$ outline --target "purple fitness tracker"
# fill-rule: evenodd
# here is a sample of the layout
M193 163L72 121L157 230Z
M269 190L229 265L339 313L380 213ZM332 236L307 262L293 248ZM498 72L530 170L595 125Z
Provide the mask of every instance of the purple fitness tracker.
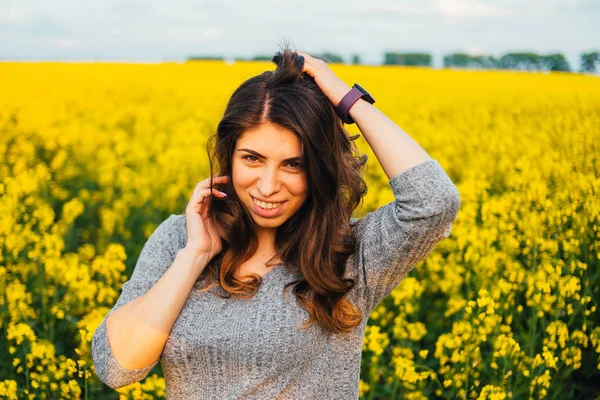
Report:
M371 104L373 104L375 101L371 95L363 88L359 84L355 83L352 88L342 99L339 104L335 109L337 114L346 124L350 124L355 123L349 115L349 111L352 106L358 99L362 98Z

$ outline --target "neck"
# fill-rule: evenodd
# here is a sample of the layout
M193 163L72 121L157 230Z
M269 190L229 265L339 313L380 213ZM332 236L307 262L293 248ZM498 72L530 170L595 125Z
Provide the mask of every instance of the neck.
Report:
M258 230L258 238L259 244L256 253L257 257L269 259L276 254L275 243L275 229L263 229Z

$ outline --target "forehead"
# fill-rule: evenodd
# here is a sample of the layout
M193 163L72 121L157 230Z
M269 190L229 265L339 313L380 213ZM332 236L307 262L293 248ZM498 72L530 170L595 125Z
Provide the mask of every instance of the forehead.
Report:
M236 150L242 148L249 148L265 155L268 153L275 154L281 153L284 156L292 156L299 155L302 149L302 145L300 140L293 132L288 129L271 123L266 123L254 129L244 131L237 140L236 145Z

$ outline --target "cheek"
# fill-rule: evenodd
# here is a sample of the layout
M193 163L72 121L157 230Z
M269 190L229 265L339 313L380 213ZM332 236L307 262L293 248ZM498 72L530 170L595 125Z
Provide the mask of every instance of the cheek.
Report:
M241 169L237 169L232 172L232 176L235 189L242 189L247 187L252 184L255 179L252 173L247 170Z
M288 188L292 195L301 197L306 195L307 189L308 191L308 186L305 178L303 177L297 177L289 181L288 184Z

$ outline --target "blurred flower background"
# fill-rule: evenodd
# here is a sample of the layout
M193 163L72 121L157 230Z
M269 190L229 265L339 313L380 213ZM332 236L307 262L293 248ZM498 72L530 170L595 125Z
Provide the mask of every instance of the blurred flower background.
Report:
M561 73L548 75L517 72L436 71L404 67L379 67L375 75L370 67L331 65L344 81L361 81L377 99L377 105L440 162L460 190L461 208L452 232L371 314L365 337L360 388L363 398L569 398L598 392L600 329L598 321L600 178L599 170L600 79ZM229 95L243 79L274 67L273 63L204 61L181 64L137 65L120 64L0 63L0 178L0 333L0 395L9 398L106 398L112 391L96 378L90 355L90 340L95 329L117 299L121 285L131 273L143 245L156 226L170 214L182 211L198 177L209 176L205 140L214 131ZM394 199L384 173L363 137L359 140L360 151L370 155L366 178L370 187L363 208L355 212L357 218ZM117 391L136 398L165 396L162 372L159 366L146 380ZM347 126L350 134L360 133L356 125Z
M361 399L596 399L600 394L600 323L598 315L600 212L600 88L598 51L588 45L600 28L594 4L528 1L518 5L464 1L349 3L336 20L319 25L320 13L307 29L301 18L288 26L259 24L237 39L233 26L240 13L212 3L177 3L170 14L153 2L121 1L68 8L65 1L53 11L44 3L0 4L0 52L6 60L0 64L0 399L165 398L165 387L160 363L145 380L115 391L98 381L89 351L93 332L114 304L149 235L169 214L182 212L197 180L209 175L205 141L214 132L230 95L244 80L276 66L268 61L275 51L278 34L294 34L294 47L330 62L331 69L350 85L357 81L377 99L375 106L391 118L441 164L461 192L461 208L451 234L371 313L363 345L360 387ZM362 136L356 143L370 157L365 176L370 189L356 218L394 200L392 192L373 152ZM260 9L272 18L301 6L273 1ZM443 37L417 30L417 16L431 32L449 32ZM362 19L365 34L343 31ZM528 38L524 21L543 35ZM150 23L159 17L164 25L161 32ZM318 44L336 51L311 52ZM553 52L536 40L556 43ZM350 134L360 133L356 125L346 125ZM340 25L334 36L322 32ZM467 52L450 52L451 43ZM92 64L84 61L127 61ZM166 27L179 20L179 29ZM229 54L243 54L233 62Z

